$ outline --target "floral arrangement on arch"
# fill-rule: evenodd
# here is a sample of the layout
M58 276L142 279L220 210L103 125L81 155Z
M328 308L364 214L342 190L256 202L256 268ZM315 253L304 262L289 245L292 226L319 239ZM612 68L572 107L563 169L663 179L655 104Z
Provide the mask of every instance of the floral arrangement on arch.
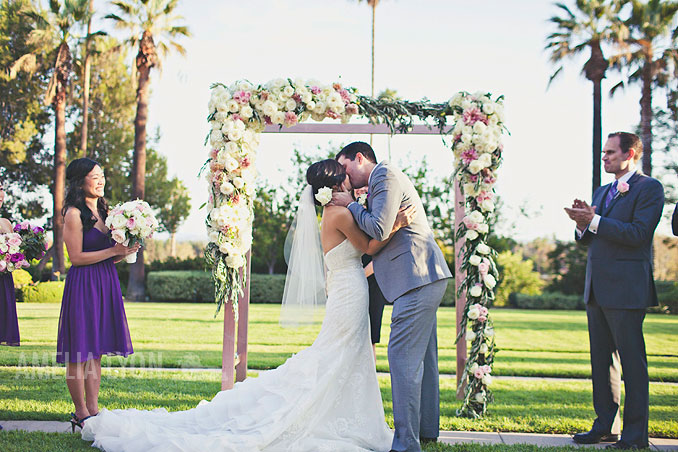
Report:
M455 123L452 148L455 156L456 168L455 174L459 182L465 201L465 216L456 233L455 240L466 240L460 252L461 268L465 276L459 287L458 296L466 292L467 298L459 336L456 340L466 340L471 343L465 369L460 380L460 385L466 385L462 407L457 411L457 415L475 418L482 416L487 411L487 404L494 400L490 387L492 380L491 372L495 353L494 331L488 308L494 299L498 273L495 262L496 252L486 243L495 206L495 195L496 171L502 161L502 150L501 137L504 130L503 96L493 100L490 94L460 92L449 101Z
M237 82L229 86L214 83L208 106L208 120L211 128L206 140L211 149L204 168L209 188L206 224L209 240L206 250L207 262L212 268L218 312L224 302L231 302L237 317L238 296L242 294L246 276L245 266L247 253L252 243L253 200L257 173L254 166L256 150L259 144L259 136L267 124L291 127L310 118L319 122L327 118L342 120L343 124L359 112L358 99L355 88L343 88L340 84L324 85L313 81L277 79L257 87L246 81Z

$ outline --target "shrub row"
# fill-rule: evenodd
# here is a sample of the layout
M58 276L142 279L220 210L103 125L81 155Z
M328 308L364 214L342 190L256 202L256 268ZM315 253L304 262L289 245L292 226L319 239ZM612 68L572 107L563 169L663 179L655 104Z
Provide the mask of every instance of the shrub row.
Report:
M147 294L150 300L155 301L209 302L214 302L214 286L210 272L194 270L186 271L164 271L150 272L147 276ZM250 301L256 303L281 303L285 284L285 275L252 274L250 285Z
M17 298L22 301L28 303L61 303L64 289L65 281L49 281L47 282L43 282L33 285L26 285L17 290Z
M515 293L511 293L508 298L509 306L520 309L542 309L569 310L584 309L585 305L582 296L578 295L569 295L558 292L546 292L539 295L530 295Z

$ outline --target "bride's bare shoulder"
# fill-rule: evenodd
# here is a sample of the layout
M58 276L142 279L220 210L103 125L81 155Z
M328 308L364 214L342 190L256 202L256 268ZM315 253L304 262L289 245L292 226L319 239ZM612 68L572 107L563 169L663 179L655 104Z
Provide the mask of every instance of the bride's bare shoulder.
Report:
M336 206L327 206L324 208L323 217L327 220L339 220L347 218L352 218L352 214L350 212L346 207Z

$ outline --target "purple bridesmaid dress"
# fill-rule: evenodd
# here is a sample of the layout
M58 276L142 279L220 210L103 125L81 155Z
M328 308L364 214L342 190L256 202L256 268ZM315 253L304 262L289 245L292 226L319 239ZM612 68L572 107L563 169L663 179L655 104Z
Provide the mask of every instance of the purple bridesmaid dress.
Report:
M20 340L17 315L15 293L12 273L2 273L0 276L0 345L16 346L20 346Z
M127 356L133 353L117 271L112 258L94 264L81 266L72 266L67 274L62 302L57 343L57 362L82 362L99 358L103 355L116 355ZM114 243L108 236L94 227L83 234L83 251L96 251L113 247Z

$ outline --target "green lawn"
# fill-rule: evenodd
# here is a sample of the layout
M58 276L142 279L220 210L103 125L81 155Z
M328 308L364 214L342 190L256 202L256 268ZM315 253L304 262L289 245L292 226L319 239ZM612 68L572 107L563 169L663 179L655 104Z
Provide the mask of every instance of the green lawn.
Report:
M589 429L594 415L591 405L590 383L585 381L510 380L495 380L492 386L496 400L485 418L474 420L455 417L455 411L459 406L456 395L454 379L443 379L441 383L441 428L445 430L507 431L553 433L572 433ZM99 405L110 409L123 408L151 409L163 406L171 411L194 408L202 399L210 400L220 390L220 372L145 371L113 368L103 370ZM65 383L64 368L46 368L38 369L3 367L0 371L0 419L67 420L72 407ZM651 383L650 388L650 436L678 438L678 385ZM379 377L387 421L392 427L392 404L388 377Z
M584 311L538 311L496 309L492 311L499 349L493 373L497 375L571 377L588 378L590 374L586 317ZM214 306L209 304L163 303L126 303L126 309L133 342L136 353L127 359L104 358L103 364L108 366L165 367L221 367L222 316L214 318ZM251 305L249 337L249 367L253 369L266 369L278 366L294 353L311 344L320 325L291 330L278 326L279 305ZM3 347L0 357L0 365L10 366L23 365L35 366L54 365L59 309L59 304L20 304L18 308L22 345L18 348ZM678 381L678 316L648 314L644 327L648 353L649 373L652 381ZM439 343L440 369L442 373L454 373L456 365L454 308L440 308L439 313ZM389 330L390 306L386 307L382 332L382 343L378 348L377 366L380 371L388 371L386 346Z
M92 452L91 443L81 440L79 434L35 433L13 432L0 432L0 450L7 452L43 451L56 452L68 452L75 451ZM491 445L467 444L452 445L434 444L422 448L426 452L569 452L582 451L576 447L554 447L542 448L530 445Z

